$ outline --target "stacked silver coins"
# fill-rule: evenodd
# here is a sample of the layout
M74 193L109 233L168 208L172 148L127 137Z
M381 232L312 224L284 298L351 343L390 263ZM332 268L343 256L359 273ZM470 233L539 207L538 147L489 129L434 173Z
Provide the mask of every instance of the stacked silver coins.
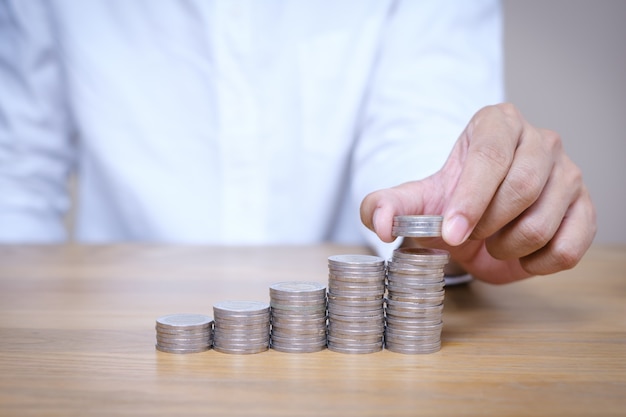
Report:
M385 347L391 351L410 354L431 353L438 351L441 347L442 316L444 296L444 268L450 258L447 251L442 250L418 248L401 248L394 251L392 260L388 261L387 275L386 323L385 338Z
M313 282L279 282L270 286L271 325L270 342L271 348L281 352L302 353L321 351L326 348L326 286Z
M437 237L441 236L441 230L443 217L436 215L406 215L402 216L395 216L393 220L392 229L392 236L415 237Z
M224 353L239 354L249 354L258 353L268 350L269 346L270 322L270 308L269 303L253 301L225 301L217 303L213 306L214 318L214 331L213 346L214 350Z
M373 353L381 350L383 346L384 324L384 301L386 269L384 259L376 256L364 255L336 255L328 258L329 275L328 296L328 349L336 352L347 353Z
M156 349L163 352L172 353L195 353L208 350L212 344L212 331L213 319L208 316L197 314L172 314L157 318L156 323Z

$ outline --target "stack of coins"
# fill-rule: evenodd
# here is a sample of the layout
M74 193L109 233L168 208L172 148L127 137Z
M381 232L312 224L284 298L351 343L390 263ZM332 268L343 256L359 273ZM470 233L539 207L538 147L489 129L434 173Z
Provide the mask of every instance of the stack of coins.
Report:
M215 322L214 327L213 348L217 351L224 353L239 354L248 354L259 353L269 349L270 317L270 308L269 303L253 301L225 301L215 304L213 308Z
M212 344L212 331L213 319L208 316L197 314L172 314L157 318L156 323L156 349L163 352L172 353L195 353L208 350Z
M279 282L270 286L271 325L270 342L271 348L281 352L302 353L321 351L326 348L326 286L313 282Z
M385 343L386 348L391 351L410 354L431 353L438 351L441 347L442 316L444 296L444 268L448 261L449 255L447 251L442 250L418 248L401 248L395 250L392 260L388 262Z
M402 216L395 216L393 220L392 229L392 236L415 237L436 237L441 236L441 229L443 217L435 215L406 215Z
M328 298L328 349L336 352L347 353L373 353L381 350L383 346L384 324L384 301L386 269L384 259L376 256L364 255L336 255L328 258L329 275Z

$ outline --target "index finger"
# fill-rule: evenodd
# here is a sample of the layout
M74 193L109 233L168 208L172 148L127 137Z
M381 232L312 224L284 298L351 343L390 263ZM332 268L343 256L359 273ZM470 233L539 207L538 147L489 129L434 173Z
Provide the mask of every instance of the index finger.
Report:
M461 152L460 159L462 167L457 183L446 206L442 228L442 234L445 241L452 246L456 246L466 241L486 210L500 185L506 176L511 166L522 128L521 117L512 105L497 105L483 108L474 116L462 134L453 152Z

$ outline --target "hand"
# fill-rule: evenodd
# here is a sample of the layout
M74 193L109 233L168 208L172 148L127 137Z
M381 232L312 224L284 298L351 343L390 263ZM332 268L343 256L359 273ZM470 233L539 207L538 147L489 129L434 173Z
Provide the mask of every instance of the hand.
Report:
M405 183L392 188L376 191L366 196L361 205L361 218L364 224L376 233L385 242L393 241L391 230L394 215L413 214L443 214L442 239L419 240L420 245L449 249L453 261L477 278L494 283L505 283L537 275L549 274L574 267L590 246L596 232L596 219L595 210L580 170L565 153L560 137L553 131L532 127L512 104L487 106L476 113L460 136L442 169L424 180Z

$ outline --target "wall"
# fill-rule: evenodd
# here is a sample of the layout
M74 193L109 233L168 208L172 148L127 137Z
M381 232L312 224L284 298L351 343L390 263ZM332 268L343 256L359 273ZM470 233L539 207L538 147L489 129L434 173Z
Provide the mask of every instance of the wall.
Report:
M580 166L597 208L599 228L595 243L626 243L626 141L623 136L626 129L626 18L626 0L523 0L504 0L506 68L508 100L516 104L532 124L555 130L561 134L570 157Z

